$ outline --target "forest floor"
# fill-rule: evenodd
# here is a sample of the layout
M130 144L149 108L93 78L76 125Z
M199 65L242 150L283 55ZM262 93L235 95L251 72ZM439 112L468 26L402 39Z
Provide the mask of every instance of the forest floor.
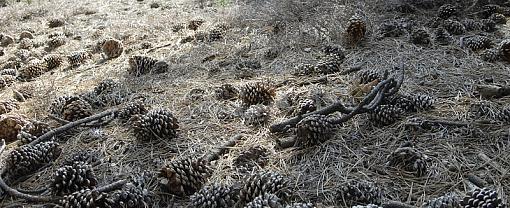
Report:
M49 105L57 96L86 93L103 80L109 78L121 83L136 96L143 96L150 108L168 108L179 121L178 137L167 141L140 142L133 136L130 126L116 122L91 130L81 128L61 144L62 154L56 161L13 187L32 190L46 186L51 176L63 161L79 150L89 150L97 153L103 162L93 167L101 186L123 176L149 171L156 173L169 161L187 156L201 156L216 148L233 136L241 134L244 138L212 164L214 172L207 183L236 184L248 173L234 163L240 154L258 146L268 151L261 162L248 172L268 170L277 172L289 178L295 201L311 202L320 207L344 207L337 197L337 192L348 181L367 181L376 183L384 192L385 199L420 206L428 200L451 193L461 196L476 187L468 179L468 175L478 176L507 202L510 189L510 126L506 123L477 116L472 107L487 102L500 109L509 104L509 97L485 100L476 94L476 86L482 84L506 86L510 84L510 70L508 63L500 60L492 62L482 60L479 53L460 46L460 39L477 31L455 36L450 45L429 44L419 45L411 43L407 34L397 37L380 37L380 26L384 21L401 18L433 34L435 29L428 26L438 8L419 8L412 14L398 12L399 1L354 1L340 0L312 1L276 0L248 1L144 0L78 1L66 0L14 2L0 9L0 32L18 38L21 31L32 31L35 42L45 42L49 34L60 31L66 34L67 43L50 52L41 47L30 49L31 57L40 59L49 53L66 55L79 50L93 50L99 40L109 37L121 40L125 51L119 58L105 60L101 52L94 53L89 61L71 70L64 65L29 82L18 82L0 91L0 101L12 100L13 90L28 86L34 89L34 96L9 113L58 125L48 114ZM291 117L294 106L288 101L297 97L315 98L319 109L337 101L353 106L352 89L358 74L339 74L294 76L294 68L300 64L317 62L323 54L321 49L330 44L343 45L345 56L340 71L360 65L362 70L388 71L393 74L401 61L406 65L405 78L401 93L424 94L435 97L434 110L403 115L394 125L376 126L363 114L352 118L336 131L334 138L311 148L278 148L277 140L292 137L293 133L275 134L269 132L268 126ZM230 84L238 88L255 81L271 82L277 86L275 101L269 107L270 121L259 127L244 125L242 116L237 115L241 106L241 100L222 101L215 98L215 90L223 84ZM405 142L411 142L416 149L428 156L428 170L425 176L417 177L385 167L386 157ZM148 56L168 62L171 67L167 73L136 76L128 74L128 58L134 55ZM359 11L367 21L367 36L357 45L346 44L344 36L348 19ZM189 198L178 198L162 193L155 183L149 189L157 194L151 207L184 207L189 205ZM414 121L430 119L462 122L466 125L439 125L428 128L411 128ZM215 41L181 41L196 34L206 34L219 29L223 38ZM495 32L487 33L496 47L510 32L508 24L502 24ZM3 48L5 53L0 59L0 67L19 50L16 43ZM185 28L177 31L178 25L186 25L193 20L202 20L203 24L196 31ZM262 66L247 71L235 67L247 61L256 61ZM19 199L5 197L0 203L2 207L15 203L30 205ZM66 20L62 27L48 28L48 21L54 18ZM465 6L462 14L467 16L475 11ZM98 133L103 134L94 140L85 138ZM6 153L17 145L13 142ZM275 57L268 56L269 52L275 52ZM106 109L94 109L96 113Z

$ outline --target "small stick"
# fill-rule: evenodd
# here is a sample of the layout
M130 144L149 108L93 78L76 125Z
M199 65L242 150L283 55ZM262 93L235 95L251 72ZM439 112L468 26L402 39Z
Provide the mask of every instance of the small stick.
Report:
M238 134L229 139L228 141L218 148L213 151L209 154L205 156L204 155L204 160L210 162L219 159L220 156L226 153L229 149L231 147L235 146L235 145L242 137L242 135Z
M54 136L64 132L74 127L93 121L98 120L109 115L115 114L115 113L119 109L111 109L101 113L93 115L89 117L85 118L72 122L69 123L58 128L56 128L46 133L35 140L29 143L29 145L34 145L44 141L48 140Z

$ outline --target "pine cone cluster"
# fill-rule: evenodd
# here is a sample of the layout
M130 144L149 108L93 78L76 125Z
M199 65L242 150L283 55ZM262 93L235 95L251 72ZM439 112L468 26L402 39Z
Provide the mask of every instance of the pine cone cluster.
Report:
M438 17L442 18L443 19L447 19L458 14L458 8L450 4L445 4L440 7L439 6L438 13Z
M126 121L132 118L132 116L137 115L143 115L147 113L148 113L148 106L141 101L133 101L135 102L130 102L125 105L121 108L119 110L116 114L117 118L122 119L120 120Z
M51 130L51 129L48 124L43 122L37 121L31 121L24 125L21 129L17 136L17 139L21 141L24 144L30 143L32 141L36 139L40 136Z
M166 139L171 139L177 137L177 133L176 131L179 127L177 119L169 110L163 109L155 109L150 111L146 114L142 115L135 119L132 125L134 131L135 137L141 140Z
M61 56L57 54L51 54L46 56L42 59L46 62L47 70L52 70L61 66L64 60L63 60L62 56Z
M270 116L269 113L264 105L259 104L257 105L252 105L245 111L243 116L244 118L244 122L246 125L257 126L268 122Z
M151 73L158 60L155 59L150 57L144 56L131 56L128 61L130 67L128 70L129 74L131 74L135 76L139 76L145 74Z
M123 50L123 45L121 41L114 39L108 39L102 44L102 48L103 54L104 52L107 57L107 58L111 59L119 57L122 53L124 49Z
M465 33L466 29L463 24L455 20L453 20L447 19L449 20L445 20L442 24L442 28L443 26L450 34L455 35L461 35Z
M92 114L92 108L89 103L81 99L76 99L69 102L63 106L62 111L62 118L65 120L70 121L74 121L91 116Z
M387 165L404 171L413 173L415 176L420 177L426 175L428 166L427 161L428 157L416 149L412 147L399 147L387 157Z
M463 37L461 40L461 46L464 47L468 48L474 51L480 50L483 49L487 49L491 47L492 43L491 39L485 36L477 35L473 35L475 36Z
M260 146L254 146L245 151L241 152L238 157L234 160L234 165L243 171L247 171L248 172L254 169L255 165L256 166L264 167L268 161L269 157L268 159L269 154L268 150Z
M352 181L343 186L343 187L339 192L338 199L342 202L340 203L350 207L360 204L373 204L380 205L382 201L383 195L382 190L378 187L374 183L362 181Z
M97 184L97 180L95 175L90 165L84 162L76 162L71 165L66 165L58 169L53 176L52 181L51 179L50 187L53 193L58 196L61 196L73 193L74 192L85 189L93 189Z
M148 190L142 187L142 184L128 183L120 190L115 191L112 195L112 203L114 207L123 208L133 208L148 207L152 200Z
M355 15L350 18L348 22L346 31L347 39L350 43L355 44L359 43L365 36L366 30L367 32L366 24L362 17L358 16L359 15Z
M418 29L413 31L412 32L410 36L411 42L415 44L421 44L425 45L430 44L431 40L430 35L426 30L422 29Z
M368 113L369 119L372 122L376 125L381 126L385 126L390 125L394 123L398 120L399 120L402 113L402 109L394 105L380 105Z
M23 117L14 115L1 115L0 118L0 138L5 139L7 143L13 142L17 139L17 135L21 130L21 128L29 121L26 121ZM1 108L3 106L1 105L0 105Z
M278 173L265 171L253 174L244 179L244 184L241 188L240 193L240 201L243 203L247 203L253 201L256 197L267 194L273 194L282 199L287 199L290 194L290 187L286 178Z
M319 114L316 114L303 118L296 126L296 146L305 147L313 146L319 144L328 140L332 137L335 130L336 125L332 123L332 119L327 116Z
M232 100L238 97L239 93L239 90L238 90L233 86L229 84L224 84L219 87L215 89L215 95L216 99L221 100Z
M241 88L240 93L240 98L244 105L247 106L259 104L263 104L266 105L271 103L276 95L274 87L266 83L261 82L257 82L255 83L250 83Z
M180 196L188 196L193 194L201 189L204 185L212 173L212 171L208 165L208 162L201 159L196 159L189 157L181 159L175 160L160 170L159 178L160 176L160 184L164 190L172 194Z
M228 208L235 207L236 203L238 200L238 194L233 188L223 185L215 184L210 186L206 186L201 189L193 195L191 197L191 202L193 207L200 208Z
M91 58L91 54L89 52L85 51L75 51L66 57L70 66L75 67L76 67L84 63L89 59Z
M483 208L487 207L496 208L504 208L507 206L503 202L501 198L499 197L497 192L489 188L485 188L481 189L476 189L467 193L467 196L463 198L460 202L460 205L464 208Z
M501 42L499 46L499 52L502 58L508 62L510 62L510 39L506 39Z
M44 142L34 145L24 145L19 147L15 149L10 153L8 163L10 176L15 177L19 177L24 175L29 174L45 165L46 164L56 159L60 154L61 150L57 142L50 141L48 142Z
M247 208L283 208L283 203L282 201L277 195L269 193L266 193L255 198L244 207Z
M456 196L450 195L446 195L444 196L438 197L430 200L424 203L421 207L424 208L459 208L460 206L459 201Z
M73 193L69 195L63 196L65 197L58 202L64 208L99 208L97 207L106 208L112 208L112 202L107 193L97 191L88 189L84 189Z

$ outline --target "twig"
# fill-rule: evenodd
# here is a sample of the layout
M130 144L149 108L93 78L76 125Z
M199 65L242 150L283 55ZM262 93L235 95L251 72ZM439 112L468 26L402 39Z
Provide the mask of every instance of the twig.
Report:
M93 115L89 117L78 120L77 121L71 122L58 128L56 128L46 133L35 140L29 143L29 145L34 145L47 140L53 137L54 136L64 132L72 128L83 124L86 123L100 119L106 116L114 114L117 110L118 109L111 109L101 113Z
M468 181L469 181L480 188L486 187L485 186L487 183L482 179L477 176L476 176L473 174L468 174L467 177Z
M231 147L235 146L235 145L242 137L242 135L236 135L231 138L225 143L221 146L205 156L204 155L204 160L210 162L219 159L220 156L226 153L229 149Z
M94 189L94 191L103 192L107 192L118 189L125 185L128 181L129 180L123 179L122 179L107 185Z
M114 120L115 118L116 117L112 117L107 120L95 123L82 125L84 127L91 127L89 128L103 126L108 124ZM49 117L49 118L54 120L60 123L64 125L70 123L72 122L58 117L54 115L51 114L47 116Z

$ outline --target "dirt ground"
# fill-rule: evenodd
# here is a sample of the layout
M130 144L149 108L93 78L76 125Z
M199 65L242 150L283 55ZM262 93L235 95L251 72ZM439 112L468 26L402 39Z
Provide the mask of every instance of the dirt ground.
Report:
M48 53L43 47L31 49L31 57L40 58L49 53L66 55L79 50L92 50L100 39L111 37L123 41L124 53L117 58L106 61L101 53L94 53L92 59L70 71L65 65L30 82L18 82L0 91L0 100L12 99L12 90L25 86L34 87L34 97L20 104L19 108L8 114L20 114L30 118L58 124L48 117L48 106L54 98L63 95L79 94L93 89L96 84L107 78L116 80L132 91L134 96L144 96L152 108L168 108L179 120L178 138L167 141L141 142L134 137L129 126L116 122L92 131L80 129L62 144L63 152L57 161L14 187L32 190L44 187L61 162L74 152L87 149L98 153L103 162L93 168L101 186L123 176L149 171L157 173L162 166L173 159L188 156L202 156L237 134L242 134L244 139L213 163L214 173L207 183L237 184L247 174L234 164L235 159L242 153L257 145L268 150L267 163L252 171L269 170L278 172L289 178L297 201L311 202L320 207L344 207L334 195L346 182L355 180L375 182L385 192L385 200L392 200L418 206L430 199L451 193L461 196L476 187L466 179L469 174L480 177L507 202L510 189L510 125L492 120L485 125L476 125L474 121L481 121L470 110L474 104L482 102L474 89L477 84L509 85L510 69L505 61L486 62L480 58L480 54L460 46L460 38L471 33L455 36L452 44L443 46L432 43L428 45L417 45L410 42L408 35L381 38L378 34L380 24L387 19L409 18L432 34L434 30L425 26L438 9L420 9L412 14L399 13L395 8L401 1L367 1L328 0L324 1L266 0L259 1L231 0L200 1L192 0L153 1L119 0L103 1L33 0L12 3L0 9L0 32L17 38L22 31L32 31L35 42L45 42L49 34L60 31L66 34L68 43ZM293 133L273 134L268 131L269 125L289 118L287 98L296 95L319 97L319 109L339 100L351 106L353 100L350 94L356 74L341 75L337 73L326 75L294 76L294 67L304 63L316 63L323 47L329 44L342 44L346 57L340 68L344 69L361 64L363 70L392 71L402 60L406 65L405 79L401 92L412 94L424 93L436 98L433 110L404 115L397 123L382 127L373 125L365 115L359 115L345 123L336 133L334 138L314 147L303 149L278 149L276 140L293 137ZM241 105L240 100L228 101L216 100L214 90L223 84L231 84L238 88L255 81L264 81L278 84L275 101L270 107L270 121L260 127L244 126L242 117L236 115ZM425 177L410 176L385 167L386 157L406 141L412 142L416 148L428 156L429 171ZM136 77L128 74L128 58L134 55L143 55L166 61L170 66L169 72ZM361 13L367 20L367 36L358 46L346 44L344 33L348 19L356 13ZM151 189L157 194L151 207L187 207L190 199L180 199L160 192L155 182ZM465 126L438 126L428 129L409 128L410 121L432 118L470 123ZM186 37L201 33L207 33L220 28L223 38L216 41L200 41L182 42ZM488 35L496 45L509 35L508 23ZM244 61L259 61L262 67L248 71L238 70L235 66ZM178 25L185 24L192 20L205 21L196 31L185 29L175 31ZM6 54L0 57L0 66L19 50L15 44L4 48ZM66 20L63 27L49 28L47 22L54 18ZM499 107L508 106L510 98L486 100ZM15 203L26 204L21 200L5 197L0 203L2 207ZM277 51L275 59L266 57L267 51ZM85 139L98 132L103 134L97 139ZM311 82L320 77L327 77L326 81L317 83ZM480 159L481 154L488 156L491 162ZM468 15L474 11L466 11L461 15Z

